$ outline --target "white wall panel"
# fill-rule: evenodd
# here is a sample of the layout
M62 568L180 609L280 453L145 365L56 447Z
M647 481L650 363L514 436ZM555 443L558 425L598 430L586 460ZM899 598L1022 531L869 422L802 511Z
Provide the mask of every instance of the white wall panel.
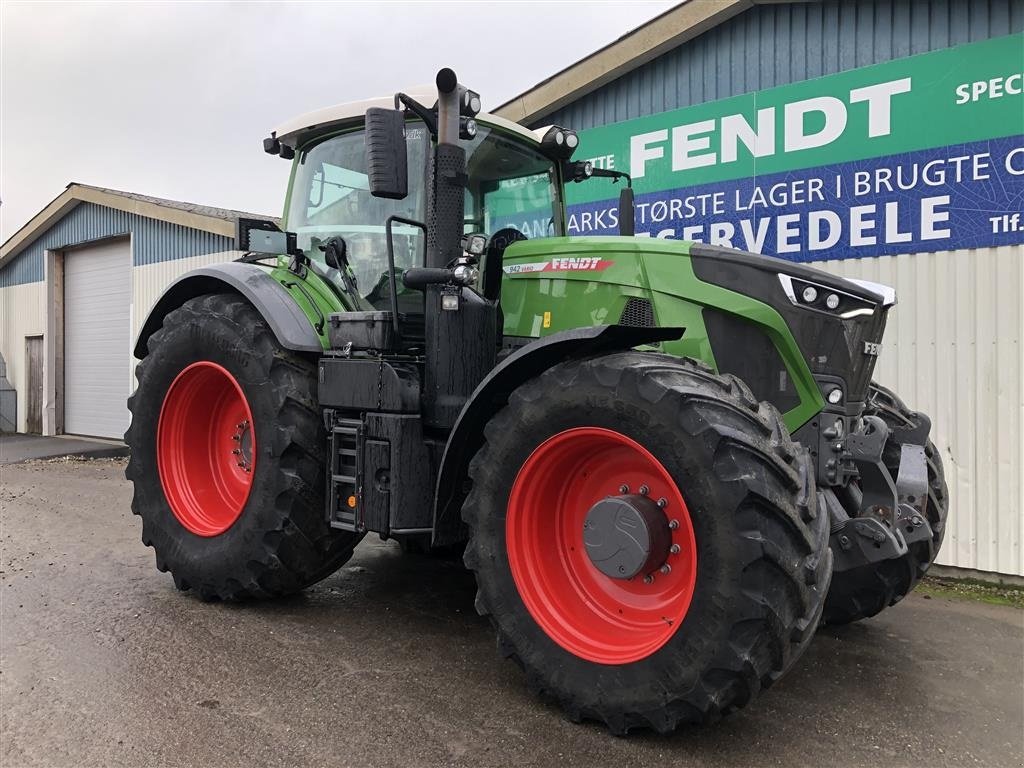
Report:
M169 260L134 267L132 271L133 285L133 301L131 335L133 348L141 327L153 306L169 285L187 271L212 264L238 259L242 253L235 251L223 251L214 253L179 259Z
M933 420L932 436L943 457L951 498L951 513L944 544L937 563L1019 576L1024 575L1024 507L1021 490L1024 479L1024 309L1024 245L1006 247L814 263L817 267L845 276L872 280L895 286L899 302L891 313L875 378L894 389L911 407L926 412Z
M133 302L131 317L131 342L133 350L142 326L156 302L171 283L188 271L212 264L233 260L240 257L242 253L235 251L224 251L179 259L162 261L132 268ZM135 366L138 361L131 357L128 374L130 392L134 391L137 385L134 374Z
M0 288L0 352L7 364L8 379L17 392L17 431L24 431L26 427L26 385L25 336L44 335L46 322L45 282L41 281Z

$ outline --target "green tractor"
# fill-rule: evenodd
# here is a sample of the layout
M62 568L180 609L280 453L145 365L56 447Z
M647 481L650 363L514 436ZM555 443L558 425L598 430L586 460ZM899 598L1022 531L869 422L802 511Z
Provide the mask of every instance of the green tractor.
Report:
M559 126L536 132L480 111L479 97L442 69L435 94L407 94L328 109L297 119L264 141L264 150L292 161L283 228L257 220L239 221L239 261L192 271L169 287L146 321L136 346L138 388L131 398L129 477L145 544L155 549L157 567L204 600L276 597L301 590L338 570L368 531L412 547L459 548L478 583L476 606L496 627L499 651L523 667L530 687L558 702L571 720L596 719L618 734L640 726L668 732L682 722L706 722L744 706L794 665L821 622L845 623L873 615L905 596L931 564L942 540L947 500L940 457L928 439L930 421L870 380L894 291L884 286L839 278L795 263L701 244L634 237L630 178L571 158L579 138ZM565 184L619 183L619 237L566 237Z

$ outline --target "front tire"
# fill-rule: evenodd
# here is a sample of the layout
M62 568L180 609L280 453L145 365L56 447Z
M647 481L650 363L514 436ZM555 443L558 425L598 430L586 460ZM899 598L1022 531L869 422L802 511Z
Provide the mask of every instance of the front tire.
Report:
M473 485L462 512L471 534L464 561L478 579L477 609L497 627L499 650L524 668L530 688L557 700L570 719L595 718L617 734L642 726L668 733L682 722L708 722L744 706L794 664L816 629L831 574L827 516L819 505L807 453L790 439L775 408L757 403L739 379L717 375L695 361L632 351L561 364L517 389L485 428L485 443L469 466ZM585 509L625 490L654 498L674 525L668 572L655 569L652 580L609 578L580 553Z
M325 521L325 429L317 411L315 367L310 361L281 347L261 315L241 297L229 293L195 297L167 315L161 328L148 340L149 353L136 368L138 388L129 400L132 422L125 439L131 450L126 475L135 487L131 510L143 519L142 542L154 548L158 570L170 571L179 589L194 589L202 599L234 599L274 597L296 592L332 573L348 559L361 536L334 532Z

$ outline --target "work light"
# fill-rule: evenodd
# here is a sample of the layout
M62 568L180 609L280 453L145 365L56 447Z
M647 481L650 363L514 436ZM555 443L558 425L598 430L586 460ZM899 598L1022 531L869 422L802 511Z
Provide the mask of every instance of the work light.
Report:
M460 120L460 138L464 140L471 140L477 135L478 129L477 123L473 118L461 117Z
M467 89L463 93L460 102L460 115L467 117L474 117L481 111L481 100L479 94L471 90Z
M568 160L578 146L579 140L575 132L556 126L552 126L545 132L541 142L541 148L548 154L563 160Z

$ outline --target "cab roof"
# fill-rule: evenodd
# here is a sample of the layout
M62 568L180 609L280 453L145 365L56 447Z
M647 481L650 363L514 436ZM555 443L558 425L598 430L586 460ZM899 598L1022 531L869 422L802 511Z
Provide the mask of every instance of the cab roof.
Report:
M367 108L394 108L394 96L372 98L328 107L306 113L286 122L277 128L275 135L281 143L295 149L311 140L348 126L354 126L363 122ZM539 144L541 137L535 132L505 118L490 113L481 113L474 118L480 123L498 127L530 140ZM436 91L427 86L422 86L404 93L422 104L433 105L437 98Z

